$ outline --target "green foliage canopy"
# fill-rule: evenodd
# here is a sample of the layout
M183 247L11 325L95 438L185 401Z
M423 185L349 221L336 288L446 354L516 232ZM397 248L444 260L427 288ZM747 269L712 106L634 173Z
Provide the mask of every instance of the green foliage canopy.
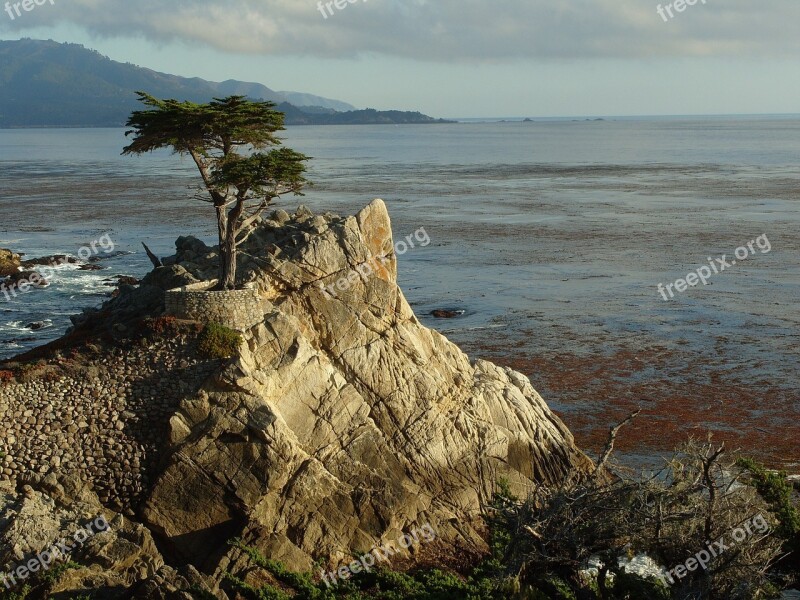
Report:
M162 100L144 92L138 92L139 99L148 109L132 112L127 124L126 136L133 136L131 143L123 149L123 154L141 154L168 147L176 153L192 157L202 177L204 185L216 210L221 255L220 274L220 287L228 290L235 287L237 245L246 239L259 217L275 198L287 193L300 194L307 181L304 177L306 156L289 148L282 147L276 132L284 129L284 115L270 102L249 100L242 96L231 96L204 104L170 99Z

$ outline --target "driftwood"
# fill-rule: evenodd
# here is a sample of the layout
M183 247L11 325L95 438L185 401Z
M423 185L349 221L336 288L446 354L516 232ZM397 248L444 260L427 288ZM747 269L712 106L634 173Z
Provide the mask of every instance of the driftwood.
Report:
M156 269L157 268L163 266L161 261L148 247L143 241L142 244L146 252L148 257Z

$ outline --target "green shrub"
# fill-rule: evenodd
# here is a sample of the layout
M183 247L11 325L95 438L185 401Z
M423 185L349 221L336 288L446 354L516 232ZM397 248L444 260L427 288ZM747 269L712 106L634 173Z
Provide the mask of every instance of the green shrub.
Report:
M61 579L67 571L80 568L80 565L72 561L56 564L50 571L44 571L29 579L27 583L18 590L6 590L0 582L0 600L29 600L47 598L51 598L50 594L53 588ZM89 600L88 596L71 597L71 600Z
M225 359L236 355L243 340L240 334L234 330L216 323L209 323L203 330L200 335L198 349L201 354L208 358Z
M247 553L251 563L267 572L275 582L285 587L279 590L275 585L267 585L257 588L247 583L236 574L226 573L226 583L236 592L245 598L255 600L366 600L370 599L387 600L512 600L513 594L499 589L496 581L487 579L478 569L467 579L439 569L421 569L407 573L403 573L383 568L377 568L373 571L354 574L349 580L339 580L337 585L328 588L324 582L316 582L312 573L293 573L279 562L267 559L254 548L246 546L239 540L233 540L232 545ZM250 571L246 568L242 575Z
M771 511L775 514L779 521L779 525L776 531L777 535L787 541L787 550L796 552L800 551L800 514L793 502L793 490L792 485L788 480L786 472L769 471L764 466L749 458L741 458L736 462L737 466L750 474L752 484L760 495L770 506Z
M29 585L25 585L18 591L7 591L3 590L0 594L0 600L26 600L29 596L32 590L32 589Z
M50 586L53 586L59 582L65 573L70 570L82 568L80 567L82 566L72 561L68 561L56 565L51 569L42 573L41 580Z

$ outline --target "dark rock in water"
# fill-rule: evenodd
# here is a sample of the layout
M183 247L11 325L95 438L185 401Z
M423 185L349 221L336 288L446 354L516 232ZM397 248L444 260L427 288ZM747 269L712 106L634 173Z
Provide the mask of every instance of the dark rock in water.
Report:
M87 308L80 314L69 317L74 326L67 331L68 335L79 329L117 333L122 330L115 325L120 324L131 330L144 316L156 316L164 310L164 291L194 283L199 281L178 264L154 269L141 281L129 276L117 276L118 281L106 284L118 287L110 295L111 299L100 308ZM113 282L111 278L106 282Z
M123 251L119 251L105 252L104 251L92 256L88 258L88 262L94 263L111 258L119 256L126 255L130 254L130 252Z
M436 309L438 310L433 310L430 314L436 318L447 319L455 318L463 315L466 312L463 310L456 310Z
M105 268L98 265L92 264L90 264L80 265L79 270L84 271L97 271L102 270Z
M49 284L45 278L36 271L18 271L8 276L5 280L0 281L0 289L10 289L14 290L24 283L28 284L29 289L37 289L46 288Z
M36 272L33 271L18 271L8 276L8 282L11 283L16 284L16 283L24 280L28 280L28 278Z
M20 265L26 268L31 268L37 266L58 266L66 264L76 264L80 261L75 257L61 254L62 255L53 255L22 261Z
M12 345L13 344L26 343L38 341L38 339L34 337L25 337L23 338L18 338L6 339L0 340L0 344Z
M128 285L135 286L140 284L140 280L134 277L128 276L119 275L114 279L106 279L104 285L111 287L116 287L122 285Z
M26 325L25 328L30 330L35 331L48 327L48 323L41 321L36 321L38 322L33 322Z

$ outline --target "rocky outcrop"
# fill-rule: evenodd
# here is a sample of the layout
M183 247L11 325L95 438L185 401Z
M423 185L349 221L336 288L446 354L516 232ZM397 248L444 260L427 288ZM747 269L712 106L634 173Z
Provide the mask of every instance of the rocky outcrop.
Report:
M574 445L572 436L523 375L481 360L471 360L450 341L419 323L396 282L397 267L388 212L378 199L355 216L314 215L302 207L293 216L279 210L257 227L241 249L238 273L258 290L264 317L243 333L244 343L233 360L208 366L196 356L193 335L168 332L159 340L140 338L143 317L163 314L165 290L217 277L218 251L193 238L179 238L176 253L135 286L121 285L119 297L75 320L74 339L98 331L110 350L99 348L85 373L27 389L15 379L0 398L1 417L21 418L25 426L4 426L17 442L7 446L3 473L20 485L26 466L42 475L72 467L77 477L94 482L105 504L134 512L176 563L193 565L219 583L226 571L242 567L246 557L226 543L235 536L297 570L310 569L315 561L334 564L427 525L433 528L443 552L479 554L487 550L482 510L502 479L520 496L536 483L555 484L570 472L588 470L592 464ZM100 460L53 441L65 433L54 425L69 418L66 434L87 436L83 448L98 448ZM414 561L420 548L412 545L405 558Z
M20 256L7 249L0 248L0 278L13 275L19 272L21 264Z
M484 550L480 514L502 477L520 494L534 483L556 483L570 470L586 468L590 461L576 449L569 432L522 375L484 361L472 361L446 338L420 324L396 283L397 266L388 215L383 201L376 201L353 218L316 217L302 210L293 218L279 214L255 231L244 251L249 257L242 265L245 278L259 285L268 304L263 322L247 332L242 355L197 396L186 400L173 418L171 440L176 450L155 485L144 512L146 522L166 536L185 557L200 564L212 555L220 535L243 531L259 541L264 553L307 569L315 559L342 559L354 551L364 551L415 526L430 523L446 543ZM171 261L199 277L207 277L215 262L214 250L191 248L191 259L180 253Z
M8 298L16 294L16 289L22 282L28 282L30 287L35 289L45 284L38 279L38 274L32 271L26 271L23 269L24 265L19 255L7 249L0 249L0 292ZM31 276L34 276L33 281L30 281Z

